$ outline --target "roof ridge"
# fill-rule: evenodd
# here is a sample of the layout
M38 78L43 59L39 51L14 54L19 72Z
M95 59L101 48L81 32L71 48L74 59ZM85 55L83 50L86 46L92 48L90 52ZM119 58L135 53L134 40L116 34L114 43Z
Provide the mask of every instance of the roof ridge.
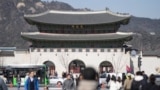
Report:
M119 12L116 13L109 10L105 10L93 11L67 11L53 10L47 10L47 11L37 14L32 14L24 15L24 17L33 17L40 16L51 13L64 14L81 14L81 15L85 14L83 15L88 14L102 14L107 13L115 16L126 17L130 17L131 15L127 13L117 13Z

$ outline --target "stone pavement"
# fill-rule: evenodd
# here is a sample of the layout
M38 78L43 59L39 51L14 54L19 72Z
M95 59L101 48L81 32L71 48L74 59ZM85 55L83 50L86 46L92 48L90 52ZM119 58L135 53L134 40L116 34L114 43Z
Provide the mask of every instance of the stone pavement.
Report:
M62 90L61 88L50 87L49 90ZM12 87L12 88L9 87L9 89L8 90L18 90L17 87ZM44 87L40 87L39 90L44 90ZM24 90L24 87L21 87L20 90ZM105 89L105 90L109 90L109 89ZM98 90L100 90L99 88ZM103 89L104 90L104 89Z
M9 86L8 90L18 90L17 87L14 87L10 88ZM38 90L44 90L43 87L39 87L41 88ZM24 87L21 87L20 90L24 90Z
M7 89L12 90L18 90L17 87L14 87L10 88L10 87ZM51 88L48 90L60 90L62 89ZM44 87L40 87L40 89L38 90L44 90ZM24 87L21 87L20 90L24 90Z

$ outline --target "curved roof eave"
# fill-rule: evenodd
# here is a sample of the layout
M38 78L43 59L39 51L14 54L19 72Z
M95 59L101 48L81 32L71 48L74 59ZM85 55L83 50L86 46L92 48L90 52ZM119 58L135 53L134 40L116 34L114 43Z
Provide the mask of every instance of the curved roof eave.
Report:
M39 40L54 41L76 41L74 40L79 41L105 41L121 39L125 39L129 40L132 39L132 34L130 33L122 33L116 32L118 33L114 33L108 34L109 33L103 34L57 34L41 33L21 33L21 36L26 39L29 40Z
M128 22L131 16L127 14L114 13L110 11L85 11L81 12L77 11L55 11L51 10L53 11L48 11L40 14L30 15L24 15L24 17L28 23L32 24L37 23L55 24L64 25L68 24L75 25L92 24L103 24L108 23L121 22L125 22L126 19Z

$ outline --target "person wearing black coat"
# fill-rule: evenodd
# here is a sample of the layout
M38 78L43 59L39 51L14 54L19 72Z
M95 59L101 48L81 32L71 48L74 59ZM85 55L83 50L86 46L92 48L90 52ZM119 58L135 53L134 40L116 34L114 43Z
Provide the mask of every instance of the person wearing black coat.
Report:
M149 83L147 85L147 90L160 90L160 86L159 88L155 83L155 77L152 73L149 78Z
M147 83L143 76L141 71L137 71L139 72L136 72L136 75L133 80L131 86L131 90L149 90L147 89L146 89Z

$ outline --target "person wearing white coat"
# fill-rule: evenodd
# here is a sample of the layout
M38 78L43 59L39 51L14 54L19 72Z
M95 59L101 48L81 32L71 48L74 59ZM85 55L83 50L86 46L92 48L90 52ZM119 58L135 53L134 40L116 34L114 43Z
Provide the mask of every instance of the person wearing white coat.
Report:
M122 88L122 81L120 77L118 77L116 82L118 90L121 90Z
M109 83L109 88L110 86L109 90L118 90L118 85L116 81L116 77L113 75L111 78L110 82Z

